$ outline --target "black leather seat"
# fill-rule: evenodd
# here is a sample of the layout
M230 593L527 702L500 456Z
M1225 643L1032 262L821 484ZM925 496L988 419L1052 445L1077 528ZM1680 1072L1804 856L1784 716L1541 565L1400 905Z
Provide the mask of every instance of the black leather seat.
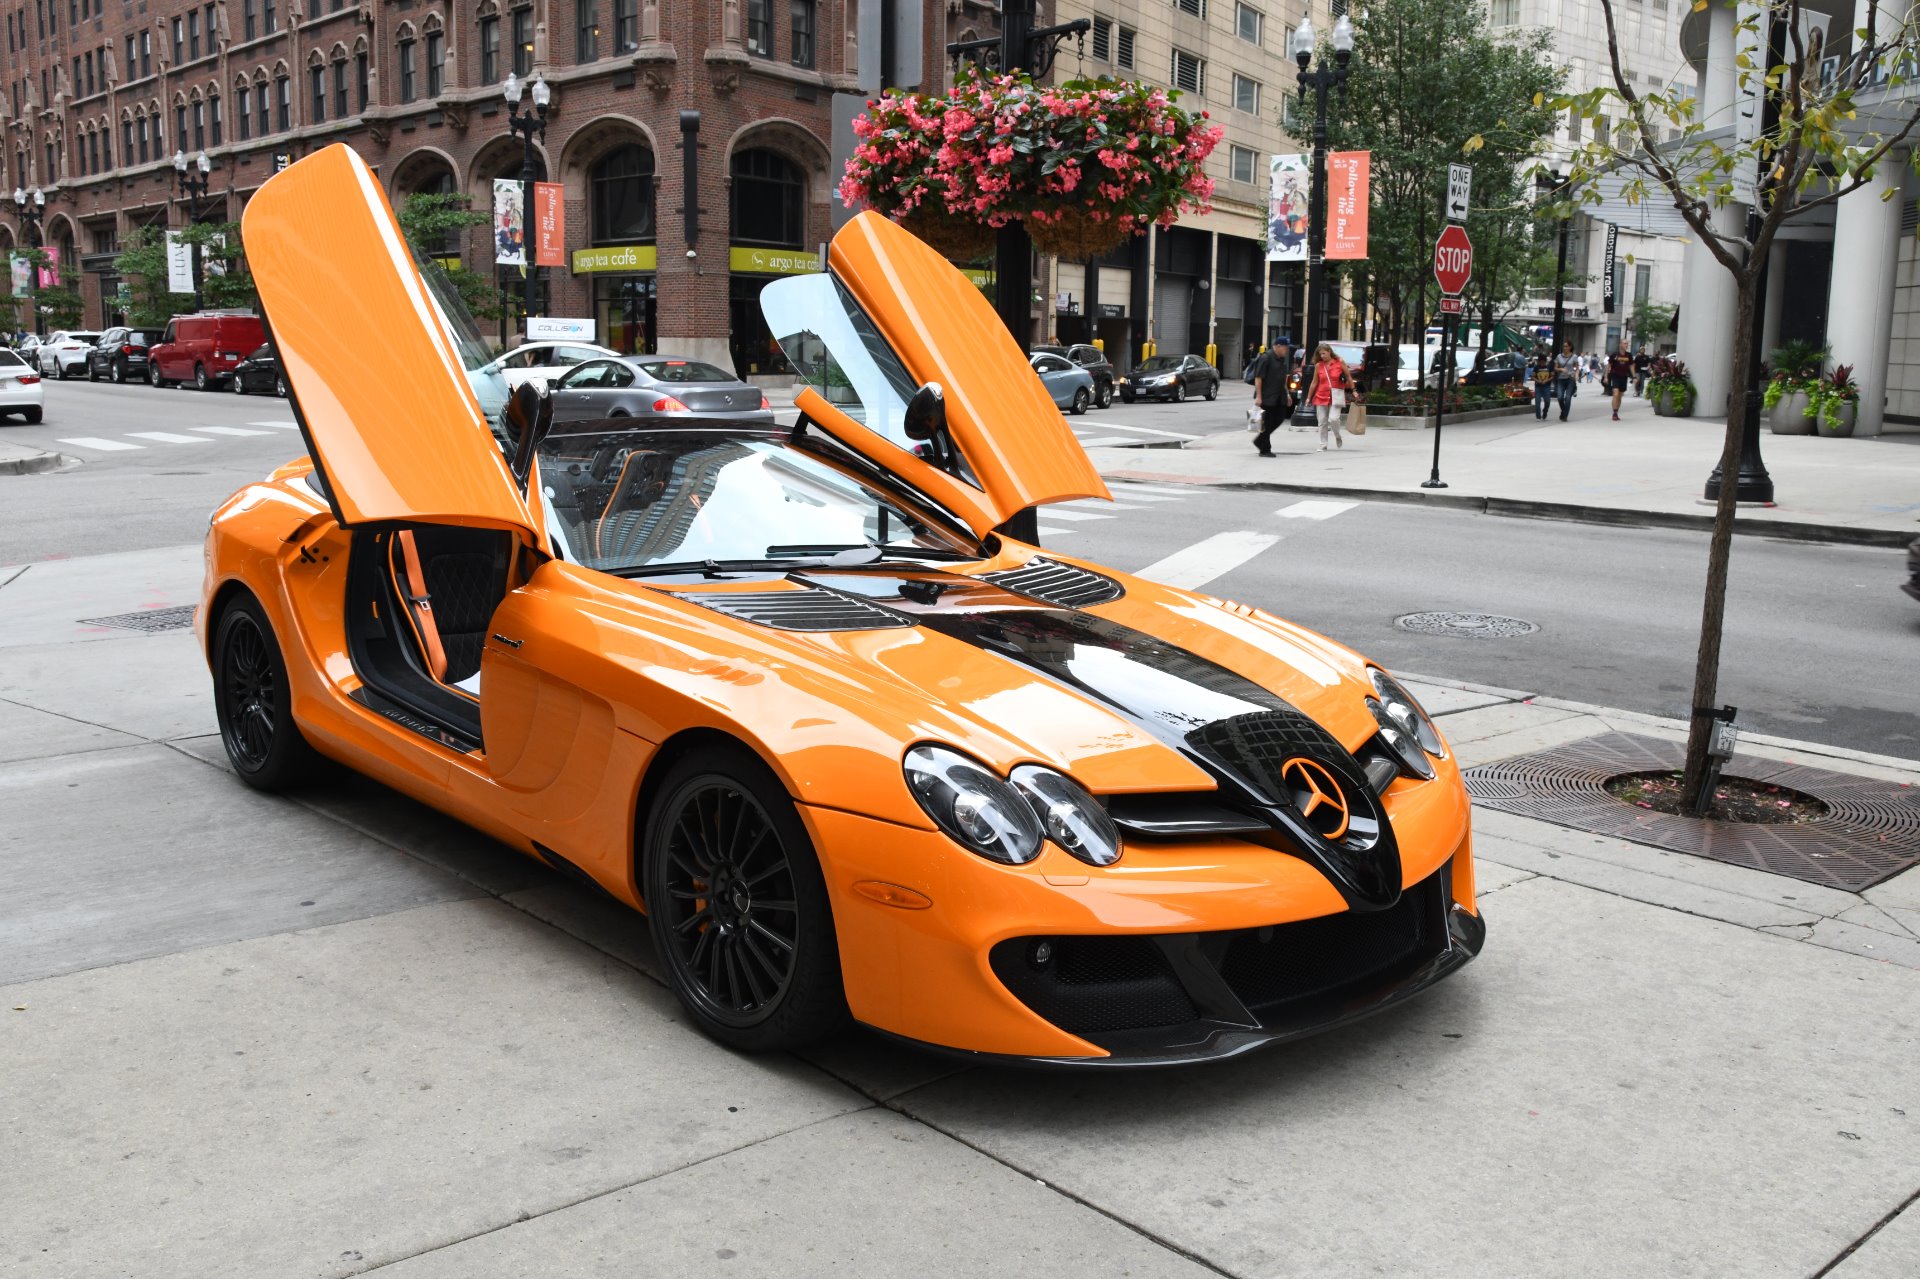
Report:
M511 542L509 533L431 525L414 525L413 530L434 619L447 660L446 683L453 684L477 674L492 615L505 595Z

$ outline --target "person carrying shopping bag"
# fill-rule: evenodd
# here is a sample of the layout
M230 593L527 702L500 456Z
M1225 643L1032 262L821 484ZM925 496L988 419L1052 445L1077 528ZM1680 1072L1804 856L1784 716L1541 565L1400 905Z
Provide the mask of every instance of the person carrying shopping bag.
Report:
M1562 353L1555 358L1554 393L1559 405L1559 420L1567 421L1576 388L1576 384L1581 372L1581 357L1575 354L1572 342L1564 342Z
M1341 426L1341 406L1335 405L1335 392L1340 392L1343 401L1351 401L1351 379L1346 367L1328 343L1322 343L1316 349L1309 375L1308 389L1309 403L1313 406L1318 424L1319 438L1318 451L1326 451L1328 434L1331 428L1336 449L1345 447Z

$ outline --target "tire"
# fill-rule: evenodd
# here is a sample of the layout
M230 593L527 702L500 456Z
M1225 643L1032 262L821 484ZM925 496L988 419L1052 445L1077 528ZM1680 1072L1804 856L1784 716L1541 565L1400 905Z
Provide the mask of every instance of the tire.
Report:
M281 398L287 398L289 391L283 375L276 374L276 395Z
M100 379L92 361L89 359L87 366L87 378L90 383L97 383Z
M69 380L70 377L69 366L65 364L56 356L54 361L55 375L56 380L61 381Z
M1073 395L1070 410L1073 415L1082 415L1086 413L1090 405L1090 398L1088 392L1085 388L1077 388Z
M148 367L148 380L150 385L156 388L163 388L166 384L159 371L157 363L150 361Z
M113 361L109 371L109 381L115 384L124 384L127 380L127 373L124 358Z
M243 395L247 394L243 375L235 373L231 379L231 388L236 395Z
M236 774L249 786L266 791L278 791L311 774L319 759L292 719L290 691L284 659L272 629L258 603L249 595L230 602L216 623L213 646L213 676L216 717L226 752Z
M205 392L211 389L211 384L203 364L196 363L194 370L194 386L197 391Z
M1211 402L1215 400L1218 394L1219 384L1217 378L1209 382L1208 387L1204 395L1205 400Z
M30 425L42 423L44 409L40 407L30 407L22 410L24 421Z
M1171 396L1172 400L1177 403L1184 403L1187 398L1187 388L1184 380L1176 382Z
M1122 401L1127 404L1131 404L1135 402L1134 394L1122 392L1121 397Z
M670 768L645 819L641 879L653 934L669 982L697 1025L718 1042L745 1051L791 1051L812 1044L840 1029L848 1019L831 910L816 854L791 800L766 766L742 747L707 747L690 752Z
M1110 407L1114 399L1114 389L1111 383L1102 383L1096 390L1095 407L1102 409Z

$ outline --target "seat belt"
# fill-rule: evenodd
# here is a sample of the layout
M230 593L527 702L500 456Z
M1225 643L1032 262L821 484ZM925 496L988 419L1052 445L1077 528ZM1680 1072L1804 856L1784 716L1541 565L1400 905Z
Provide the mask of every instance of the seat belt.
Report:
M434 617L414 534L411 530L402 530L395 535L394 542L400 553L406 580L402 590L407 612L419 637L430 672L435 680L444 682L449 666Z

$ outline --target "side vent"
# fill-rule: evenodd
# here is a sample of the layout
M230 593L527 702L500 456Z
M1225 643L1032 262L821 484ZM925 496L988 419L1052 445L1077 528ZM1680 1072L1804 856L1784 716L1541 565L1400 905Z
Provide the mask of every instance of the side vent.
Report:
M981 574L980 578L1008 591L1060 607L1079 608L1110 602L1124 596L1124 588L1115 580L1085 569L1037 557L1020 567Z
M739 592L675 592L678 599L736 618L777 629L810 632L852 631L910 627L916 623L909 617L864 600L818 589L796 589L775 591Z

